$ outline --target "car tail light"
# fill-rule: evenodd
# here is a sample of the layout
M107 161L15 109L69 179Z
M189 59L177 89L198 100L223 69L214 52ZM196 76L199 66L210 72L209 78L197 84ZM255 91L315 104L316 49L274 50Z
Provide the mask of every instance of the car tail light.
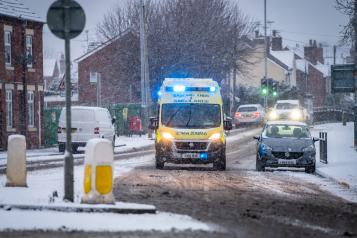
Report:
M254 112L254 116L257 117L261 116L260 115L260 112Z
M236 118L240 118L241 117L241 113L240 112L236 112L235 115Z
M94 128L94 134L99 134L100 132L99 127L95 127L97 128Z
M60 127L57 128L57 133L61 133L62 132L62 128Z

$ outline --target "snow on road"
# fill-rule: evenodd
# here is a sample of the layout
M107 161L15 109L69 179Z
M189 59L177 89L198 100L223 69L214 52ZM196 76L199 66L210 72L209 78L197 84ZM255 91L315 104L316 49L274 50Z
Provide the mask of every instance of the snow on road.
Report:
M203 230L208 231L213 230L212 226L196 220L188 216L169 213L164 213L135 215L106 213L80 213L68 212L46 211L20 210L14 209L8 210L4 209L0 211L0 230L10 229L21 230L21 229L28 230L38 229L47 230L74 230L97 231L135 231L140 230L145 231L154 230L163 231L192 229L193 230ZM63 168L52 169L28 172L28 188L23 188L5 187L6 179L5 175L0 175L0 204L21 204L46 205L51 204L67 206L71 206L71 204L62 201L64 175ZM153 160L152 156L144 156L139 158L116 161L114 171L115 177L127 172L139 165L148 165L153 164ZM74 177L75 203L79 203L82 191L83 175L83 166L75 166L74 173ZM52 196L56 190L58 197Z

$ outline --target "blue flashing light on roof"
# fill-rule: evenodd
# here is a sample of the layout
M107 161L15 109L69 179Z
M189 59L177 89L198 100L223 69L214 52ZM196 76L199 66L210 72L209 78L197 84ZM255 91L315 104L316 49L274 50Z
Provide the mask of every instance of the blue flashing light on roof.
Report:
M212 86L211 86L209 90L211 91L209 92L215 92L216 91L216 87Z
M186 89L187 88L183 85L176 85L173 87L173 91L176 92L184 92Z
M159 90L157 94L159 95L157 96L159 96L163 95L162 94L161 90L160 92Z

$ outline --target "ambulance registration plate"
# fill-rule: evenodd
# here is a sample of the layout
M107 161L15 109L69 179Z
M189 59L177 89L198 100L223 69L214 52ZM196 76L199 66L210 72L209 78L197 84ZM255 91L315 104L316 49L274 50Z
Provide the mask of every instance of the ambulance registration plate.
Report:
M182 153L181 156L181 158L199 158L200 156L200 154L198 153Z

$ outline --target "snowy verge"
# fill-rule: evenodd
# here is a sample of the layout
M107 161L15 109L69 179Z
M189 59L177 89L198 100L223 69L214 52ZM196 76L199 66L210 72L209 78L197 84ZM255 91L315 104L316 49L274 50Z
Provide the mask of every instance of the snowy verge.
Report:
M316 173L323 177L325 177L335 181L339 184L349 189L353 190L357 193L357 152L353 146L353 123L349 123L345 126L342 125L342 123L330 123L328 124L323 124L315 126L312 130L312 135L318 138L320 130L321 131L327 132L328 141L327 150L327 157L328 163L326 164L320 162L319 146L319 142L316 142L316 160L317 164Z

